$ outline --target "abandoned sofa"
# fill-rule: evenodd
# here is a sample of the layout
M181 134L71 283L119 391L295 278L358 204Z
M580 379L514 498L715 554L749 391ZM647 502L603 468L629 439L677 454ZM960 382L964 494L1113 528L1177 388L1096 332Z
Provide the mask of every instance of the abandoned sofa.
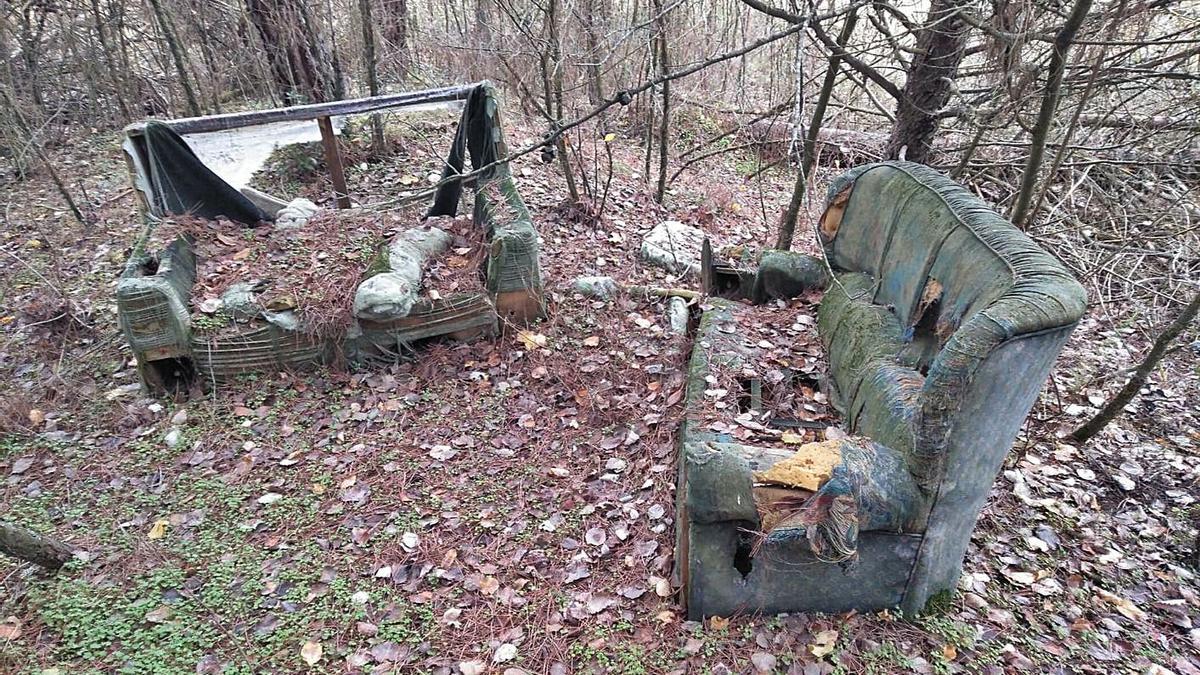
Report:
M206 167L168 125L154 123L131 126L125 147L148 223L125 268L116 290L121 328L135 356L143 385L153 392L178 390L193 382L217 382L241 373L299 368L346 359L354 365L392 359L418 341L440 336L460 337L495 331L500 319L521 323L542 315L543 297L536 233L529 213L514 185L509 168L495 89L487 83L381 98L410 98L412 106L431 100L463 100L463 111L443 172L443 179L426 216L456 216L465 184L474 190L473 224L488 247L483 271L485 291L391 306L361 298L355 307L354 320L345 335L312 335L285 313L262 312L264 320L240 334L213 339L194 332L188 307L198 265L193 241L178 236L160 251L146 250L157 219L174 214L224 217L252 228L287 215L288 204L252 190L237 191ZM385 252L388 257L383 276L407 270L402 261L404 237L398 237ZM377 109L375 98L320 105ZM272 120L288 114L291 109L254 113ZM367 279L359 288L387 286ZM482 171L464 180L468 158L470 169ZM223 117L208 125L223 128ZM207 118L184 121L192 125Z
M802 446L795 452L745 446L684 421L678 495L677 570L690 617L751 612L921 610L933 595L955 589L973 526L1001 464L1060 351L1085 309L1086 292L1059 262L963 188L924 165L886 161L853 169L832 183L819 234L832 274L817 314L817 329L828 358L828 392L850 436ZM686 399L691 408L703 396L705 368L715 359L743 359L736 349L725 349L736 304L715 298L701 320ZM791 511L766 523L761 494L782 485L793 487ZM801 276L825 281L806 263L799 265Z

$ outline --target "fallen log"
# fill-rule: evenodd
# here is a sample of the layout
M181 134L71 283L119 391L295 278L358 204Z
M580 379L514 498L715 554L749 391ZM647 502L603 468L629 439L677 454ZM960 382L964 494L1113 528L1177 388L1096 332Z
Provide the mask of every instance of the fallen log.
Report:
M881 159L888 137L887 133L881 133L830 127L823 127L818 131L816 142L818 156L840 159L844 163L852 164ZM776 146L790 143L792 139L792 124L773 120L760 120L743 128L740 135L747 141L764 146Z
M1193 118L1175 118L1164 115L1153 115L1141 116L1137 115L1121 116L1116 116L1108 114L1081 114L1079 120L1079 125L1087 127L1125 129L1144 129L1178 131L1200 131L1200 123Z
M58 540L38 534L23 527L11 523L0 521L0 552L24 561L33 563L51 571L56 571L72 558L73 553L70 546Z

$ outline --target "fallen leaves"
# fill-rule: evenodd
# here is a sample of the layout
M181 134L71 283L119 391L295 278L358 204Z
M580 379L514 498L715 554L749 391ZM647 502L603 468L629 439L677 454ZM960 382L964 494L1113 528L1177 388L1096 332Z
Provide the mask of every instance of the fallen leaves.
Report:
M494 595L500 588L500 582L493 576L486 576L479 582L479 591L485 595Z
M763 652L755 652L751 657L751 662L755 670L760 673L770 673L774 672L777 664L777 660L775 656L771 654Z
M1047 669L1046 655L1080 647L1079 633L1096 633L1112 670L1127 669L1130 635L1165 653L1185 642L1195 620L1193 583L1179 580L1168 559L1153 560L1139 542L1162 550L1179 523L1163 511L1192 508L1193 491L1175 477L1195 473L1190 458L1155 453L1098 460L1096 444L1075 448L1044 438L1033 420L1023 456L1005 466L1014 473L987 509L964 570L965 597L938 624L979 638L977 648L911 623L898 641L889 620L869 615L831 621L818 617L739 618L734 627L722 616L702 624L683 620L671 582L675 429L685 388L680 369L683 339L658 337L663 323L659 304L621 297L602 307L574 299L555 299L555 317L512 338L422 348L418 360L365 374L264 377L249 386L223 385L220 405L194 399L178 465L162 468L166 492L151 492L156 500L173 499L179 476L219 475L238 488L229 521L264 559L244 579L247 589L301 576L303 564L291 557L305 544L303 555L327 556L347 591L330 591L331 578L304 580L312 588L298 607L282 582L245 620L247 634L270 634L334 605L341 628L326 654L314 632L314 671L457 669L465 675L512 672L579 672L604 668L584 655L556 650L566 665L542 658L548 641L605 639L591 649L606 656L633 648L668 654L672 669L827 673L839 666L852 671L880 643L897 646L919 672L942 659L958 667ZM818 378L821 365L804 353L813 318L800 313L790 334L787 321L738 339L778 360L771 368ZM48 495L76 463L32 447L0 461L11 478L9 496L37 481ZM599 226L581 229L624 274L622 242L637 242L639 222L616 223L642 204L627 192ZM727 406L723 434L758 433L772 425L760 415L735 419L743 392L737 382L706 383L710 402ZM580 237L557 225L544 231L547 293L553 298L566 248L579 247ZM126 379L98 383L111 408L145 408L136 387ZM416 609L429 616L419 640L389 640L397 616ZM1029 636L1045 640L1046 650L1000 652L1006 637L1030 622L1042 624ZM133 421L139 438L162 439L170 403ZM159 503L126 526L139 539L160 513L192 509ZM190 546L191 532L171 517L159 529L176 546ZM789 428L770 439L792 449L814 439L811 431ZM825 414L818 391L797 394L793 412ZM264 669L294 670L299 634ZM32 623L0 623L0 638L32 640ZM174 620L157 598L140 609L148 624ZM110 464L89 446L85 457L114 475L131 465ZM391 182L416 184L424 168L403 167ZM65 427L58 404L41 403L51 426ZM118 493L153 489L123 474ZM1102 492L1131 504L1127 521ZM1078 399L1080 380L1065 378L1064 395ZM510 635L503 627L523 622L530 637ZM574 258L598 267L596 249ZM1123 492L1122 479L1154 493ZM39 627L38 644L53 645L53 635ZM1108 581L1113 593L1094 588L1101 572ZM819 404L814 412L799 403L806 397ZM1162 434L1187 435L1183 424ZM1100 494L1102 509L1084 497ZM211 585L204 572L189 573Z
M532 351L547 347L548 343L548 338L543 334L530 332L532 331L522 330L517 333L518 339L527 350Z
M1130 600L1101 588L1096 588L1095 591L1097 597L1109 603L1123 616L1131 620L1140 621L1146 619L1146 612L1140 608Z
M492 658L492 663L501 664L509 662L515 659L518 654L518 649L513 643L503 643L494 651Z
M162 539L165 535L170 522L168 519L159 519L155 521L147 534L147 539L154 540Z
M22 636L23 632L22 623L19 617L9 615L0 625L0 640L7 641L17 640Z
M670 582L667 578L653 576L649 578L649 582L654 588L656 595L661 598L670 598L673 594Z
M14 461L11 467L11 475L23 475L35 462L35 457L22 457L15 460Z
M160 624L168 621L173 617L174 611L169 605L162 605L146 613L144 620L150 623Z
M483 675L487 668L486 664L477 660L471 660L458 663L458 669L462 675Z
M1024 571L1014 570L1004 570L1003 573L1005 577L1014 583L1020 585L1031 585L1037 580L1037 576L1033 573Z
M585 535L585 541L592 546L601 546L607 541L607 533L605 529L598 527L593 527L588 530Z
M820 659L830 655L835 652L840 633L834 629L828 629L819 632L814 636L813 641L809 648L810 652L816 657Z
M318 642L310 641L304 643L299 652L301 659L310 667L315 666L322 659L324 651L322 645Z

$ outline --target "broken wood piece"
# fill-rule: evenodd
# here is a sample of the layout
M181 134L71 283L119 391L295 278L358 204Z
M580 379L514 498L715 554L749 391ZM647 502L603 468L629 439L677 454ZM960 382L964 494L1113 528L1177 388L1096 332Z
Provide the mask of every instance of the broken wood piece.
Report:
M23 527L11 523L0 521L0 552L25 561L30 562L52 571L57 570L70 560L73 554L71 547L61 541L38 534Z
M497 292L494 301L497 315L506 322L519 325L523 325L537 318L544 316L544 308L541 291L536 288Z
M769 533L796 513L812 495L812 491L766 485L753 487L753 497L759 516L759 531Z
M349 209L351 205L346 184L343 163L330 118L326 116L320 116L318 121L326 163L335 192L335 198L338 209Z
M688 289L678 288L652 287L635 285L626 287L627 292L632 295L639 294L663 298L678 297L688 300L695 300L701 298L701 293Z
M203 133L289 121L309 120L324 116L356 115L383 110L422 106L427 107L433 104L463 101L472 90L485 83L479 82L470 84L376 96L264 110L239 112L171 120L167 124L178 134ZM139 121L124 128L128 136L134 136L142 134L147 123Z
M752 297L756 274L752 269L746 269L727 260L718 259L713 251L710 239L706 237L702 244L700 281L701 291L705 296L714 296L729 299L740 299ZM744 247L738 247L744 252Z
M678 297L691 301L700 299L703 294L694 290L679 288L656 287L637 285L623 286L612 277L604 276L583 276L575 279L570 286L571 291L587 297L591 297L608 300L621 290L631 295L641 295L665 298Z

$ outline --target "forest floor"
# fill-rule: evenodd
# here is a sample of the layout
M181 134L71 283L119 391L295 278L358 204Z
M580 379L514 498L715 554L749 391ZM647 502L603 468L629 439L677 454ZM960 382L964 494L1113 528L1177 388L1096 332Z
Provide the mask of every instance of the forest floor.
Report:
M1143 353L1156 325L1134 305L1093 311L1074 334L993 488L968 550L959 594L912 621L889 614L746 616L687 622L671 586L676 435L689 338L670 332L662 303L623 296L605 303L573 295L565 286L580 274L608 275L633 283L695 287L638 262L641 235L669 217L700 226L720 244L759 247L770 239L793 180L788 169L754 174L754 158L734 153L682 174L661 208L649 195L636 142L617 138L611 196L599 223L560 206L566 193L558 169L528 156L513 169L540 233L550 312L544 321L488 341L431 345L414 361L367 372L263 373L184 401L145 398L115 318L114 287L140 223L115 133L100 133L54 150L53 160L92 218L85 227L73 221L45 177L4 184L5 218L0 247L0 517L64 539L80 552L57 576L0 558L0 673L245 673L258 672L612 673L731 672L848 673L1061 672L1200 673L1200 587L1191 566L1200 460L1200 374L1192 334L1152 377L1144 393L1101 436L1080 448L1061 439L1121 385L1120 373ZM408 138L402 152L378 165L350 158L350 188L367 203L426 183L444 148ZM277 193L324 195L323 185L282 176L268 188ZM519 125L508 133L511 148L522 148L540 133ZM837 170L822 169L816 195Z

